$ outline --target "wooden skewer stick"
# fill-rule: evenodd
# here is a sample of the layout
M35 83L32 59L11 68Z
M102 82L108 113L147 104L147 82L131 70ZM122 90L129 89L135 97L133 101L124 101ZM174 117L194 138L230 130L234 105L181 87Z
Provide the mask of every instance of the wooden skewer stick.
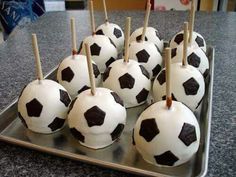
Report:
M105 21L106 25L108 22L108 18L106 5L106 1L104 0L103 1L103 5L105 16Z
M126 18L125 31L125 53L124 60L125 62L129 62L129 49L130 35L131 18L132 17L128 17Z
M145 39L146 30L148 26L149 18L150 14L151 6L150 0L147 0L147 4L145 16L144 24L141 38L141 41L144 41Z
M38 78L40 84L41 82L42 79L43 81L43 76L42 69L41 65L39 52L37 38L36 34L32 34L32 42L34 54L36 62L37 80Z
M89 10L90 12L90 19L91 25L92 35L95 35L95 31L96 33L95 28L95 24L94 15L93 0L90 0Z
M91 94L94 95L95 95L96 91L95 81L94 76L92 62L91 58L91 54L89 45L85 43L85 47L87 60L87 63L89 75L91 88Z
M183 48L183 52L182 65L185 66L187 65L187 55L188 41L188 22L184 22L184 39Z
M168 108L169 110L172 104L171 86L171 80L170 76L171 70L171 50L169 47L165 49L165 54L166 70L166 105Z
M77 48L76 35L75 22L75 18L71 18L71 34L72 40L71 38L72 42L72 55L76 55L77 53Z
M191 4L190 17L189 21L190 19L189 24L189 37L188 41L190 44L191 46L192 42L192 37L194 28L195 14L195 4L194 0L192 0Z

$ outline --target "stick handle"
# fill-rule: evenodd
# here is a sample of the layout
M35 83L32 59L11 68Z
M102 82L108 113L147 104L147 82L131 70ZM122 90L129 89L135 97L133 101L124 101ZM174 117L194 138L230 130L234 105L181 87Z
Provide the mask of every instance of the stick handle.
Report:
M151 6L150 0L147 0L147 4L145 16L144 24L141 38L141 41L144 41L145 39L146 30L148 26L149 18L150 14Z
M75 55L77 53L77 49L76 36L75 22L75 18L71 18L71 30L72 44L72 55Z
M95 81L94 76L92 62L91 58L91 54L90 50L89 45L85 43L86 55L87 59L87 63L89 75L91 88L91 94L94 95L95 95L96 91Z
M92 35L96 34L95 33L95 24L94 15L93 0L90 0L89 7L90 15L90 19L91 25Z
M107 23L108 22L108 18L106 5L106 1L104 0L103 1L103 5L105 16L105 22Z
M165 49L165 53L166 69L166 105L168 108L169 110L172 104L171 88L171 80L170 76L171 70L171 47L170 49L169 47Z
M192 0L191 5L190 15L190 19L188 20L190 20L189 25L189 37L188 41L190 44L191 46L192 42L192 37L194 28L195 14L195 4L194 0Z
M39 52L37 38L36 34L32 34L32 42L34 54L36 63L36 66L37 78L39 81L40 84L42 79L43 81L43 76L42 69L41 65Z
M124 60L125 62L129 62L129 49L130 35L131 17L127 17L126 19L125 30L125 53Z
M184 22L184 39L183 48L183 52L182 65L185 66L187 65L187 54L188 40L188 22Z

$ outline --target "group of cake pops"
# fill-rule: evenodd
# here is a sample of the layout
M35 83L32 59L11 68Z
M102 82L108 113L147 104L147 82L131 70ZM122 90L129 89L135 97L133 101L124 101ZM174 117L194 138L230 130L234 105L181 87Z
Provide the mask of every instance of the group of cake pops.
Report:
M119 26L108 21L105 0L103 0L105 15L105 22L95 30L95 26L93 10L93 1L90 1L90 11L92 35L83 40L79 51L77 51L75 22L74 18L71 19L72 54L60 63L57 72L57 82L43 78L37 41L36 34L32 35L35 58L38 78L30 83L23 89L18 101L18 109L19 117L27 128L34 132L46 134L58 131L64 126L67 119L71 134L84 146L95 149L103 148L111 144L121 135L126 123L126 109L140 105L146 102L151 91L155 102L143 111L135 124L132 136L133 144L146 161L155 165L164 166L176 166L187 162L198 150L200 139L200 129L196 118L193 112L197 110L203 98L205 90L205 84L204 77L208 76L209 66L208 59L206 55L206 43L201 35L193 31L195 11L193 1L191 6L190 17L190 25L185 21L184 30L176 34L170 42L170 47L164 48L164 44L157 30L152 27L148 27L148 23L151 5L149 1L147 2L144 26L136 30L130 35L130 29L131 17L126 17L125 35ZM119 53L123 51L123 47L125 52L123 59L117 59ZM98 87L102 82L103 87ZM162 53L165 58L163 62Z

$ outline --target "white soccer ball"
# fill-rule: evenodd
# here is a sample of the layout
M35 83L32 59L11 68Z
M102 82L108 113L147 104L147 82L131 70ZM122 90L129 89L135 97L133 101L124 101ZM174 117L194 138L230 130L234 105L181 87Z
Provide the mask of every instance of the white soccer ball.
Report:
M202 101L205 91L205 84L204 79L202 75L197 69L190 65L184 66L182 66L182 63L174 63L172 64L171 65L171 71L170 73L172 89L172 99L176 101L179 101L183 103L187 106L193 111L194 111L198 108ZM153 86L153 96L155 101L165 100L166 98L166 86L165 71L165 67L159 74L154 81Z
M118 52L118 53L122 52L124 45L124 34L121 28L116 24L107 22L108 23L105 23L99 26L96 30L96 34L103 35L104 35L110 38L114 43L117 48Z
M86 56L82 55L73 55L75 56L70 56L63 60L59 65L57 72L57 79L60 84L65 87L68 92L71 96L73 98L74 98L80 93L85 90L90 88L90 83L88 70L87 65L87 60ZM101 76L100 72L96 63L92 61L93 71L95 79L96 86L100 85L101 80Z
M42 133L51 133L61 129L63 127L67 114L71 100L69 95L64 87L57 83L51 80L43 79L40 84L38 80L35 80L28 84L22 91L19 97L18 104L18 111L19 117L24 125L29 129L35 132Z
M121 134L124 128L126 121L126 110L120 97L114 92L108 89L104 88L96 88L96 94L92 95L90 89L83 92L78 95L75 100L71 104L68 116L68 122L72 135L83 145L90 148L97 149L105 147L113 143Z
M151 78L153 78L161 71L163 62L161 54L158 47L153 43L148 42L144 41L140 41L140 42L133 41L130 45L129 50L129 58L133 59L137 61L148 71Z
M155 28L151 27L147 27L145 37L145 41L151 42L155 44L156 46L157 44L157 46L161 52L163 51L164 43L163 39L161 39L159 32ZM131 34L130 38L130 42L137 41L137 42L141 40L142 33L143 31L143 27L137 29Z
M98 65L99 71L103 73L108 66L117 59L118 53L115 45L111 39L104 35L92 35L94 36L89 36L83 40L82 44L81 45L82 48L80 52L82 53L80 54L86 55L85 46L84 44L87 43L90 48L91 54L91 59Z
M145 68L136 61L130 59L128 63L127 63L122 59L121 59L114 62L108 67L104 73L103 78L103 86L112 90L116 92L124 101L125 107L128 108L140 105L146 102L150 90L151 84L149 74Z
M138 119L135 125L133 133L133 143L138 151L142 156L144 160L152 164L159 166L165 166L169 167L176 166L180 165L190 160L197 151L199 147L200 139L200 129L197 120L192 111L180 102L173 101L170 110L166 106L166 101L159 101L161 102L154 103L143 112Z
M205 40L202 35L201 35L198 33L193 31L192 38L192 43L191 45L195 47L199 47L202 48L203 51L206 52L206 44ZM184 31L181 31L175 35L171 40L170 43L170 47L173 48L177 48L178 45L182 45L183 43L183 39Z

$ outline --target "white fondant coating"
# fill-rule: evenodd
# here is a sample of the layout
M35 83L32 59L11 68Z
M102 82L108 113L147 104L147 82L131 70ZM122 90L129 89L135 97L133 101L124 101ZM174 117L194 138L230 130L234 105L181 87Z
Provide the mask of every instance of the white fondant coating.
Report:
M105 23L99 26L96 31L101 30L103 31L104 35L108 37L113 41L117 48L118 52L118 53L122 52L124 45L124 34L122 30L117 24L111 23L107 22L109 23ZM121 31L121 36L117 38L114 34L114 29L116 28Z
M40 85L37 79L31 82L26 86L18 100L18 112L21 114L25 121L29 129L35 132L40 133L46 133L44 134L52 133L51 129L47 126L57 117L58 117L62 119L66 119L67 115L68 107L65 106L60 100L60 94L59 89L66 91L66 89L62 86L54 81L45 79L41 81ZM34 99L35 98L41 103L43 107L41 112L40 117L32 117L28 116L26 105L26 104Z
M163 39L160 39L156 34L156 32L158 32L155 28L151 27L147 27L145 36L146 36L148 42L151 42L157 45L161 52L163 51L164 43ZM142 36L143 28L144 27L141 27L137 29L131 34L130 38L130 42L136 41L136 37L140 36L141 34Z
M201 48L194 46L188 46L187 51L187 57L191 55L193 53L197 55L200 59L200 63L198 67L196 67L203 75L208 68L209 70L209 61L205 53L202 49L203 48ZM183 45L178 45L177 48L176 52L176 56L171 59L172 64L173 63L182 62L183 52Z
M203 51L206 52L206 44L205 40L202 35L198 33L193 31L192 38L192 42L191 46L192 45L195 47L199 47L197 43L196 42L195 40L198 36L203 39L203 46L200 47L200 49L201 47ZM182 33L182 34L184 33L183 30L179 32L171 39L170 43L170 47L172 48L176 48L178 45L182 45L183 44L183 40L180 44L177 44L174 40L177 35Z
M140 68L139 65L140 65L137 61L130 59L128 63L124 62L124 60L123 59L119 59L112 63L109 67L111 67L110 74L109 72L109 77L103 82L103 86L112 90L116 92L123 100L126 108L134 107L143 104L145 101L138 103L136 97L140 92L143 88L144 88L149 91L150 91L151 83L150 79L149 79L142 73ZM133 88L130 89L128 88L121 89L119 79L122 76L127 73L130 74L135 80Z
M204 95L205 91L205 84L204 79L202 75L197 69L190 65L185 66L182 66L182 63L174 63L172 64L171 65L171 71L170 76L171 78L172 92L177 100L183 103L189 107L192 111L195 111L198 104L200 102ZM162 96L166 95L166 82L161 85L157 79L158 75L154 80L153 87L153 95L154 99L156 102L162 100ZM183 83L190 79L190 78L194 78L198 83L199 85L198 92L194 95L186 95L183 85Z
M112 57L116 60L118 55L116 47L112 45L112 44L107 36L103 35L92 35L94 36L89 36L84 39L83 42L81 53L85 55L86 54L85 49L85 44L86 42L89 46L89 47L95 43L102 48L99 55L92 55L91 53L91 59L97 64L100 71L101 72L103 73L106 68L106 67L105 63Z
M154 44L153 43L144 41L140 42L132 41L129 48L129 58L133 59L137 61L142 65L143 65L148 72L149 72L151 78L155 77L153 74L153 69L158 65L160 65L162 67L163 60L161 55ZM137 53L141 51L144 50L149 54L148 62L139 62L137 57Z
M65 87L68 92L71 96L73 98L74 98L78 95L78 91L84 87L86 84L86 86L90 86L89 74L88 72L87 63L87 59L85 55L76 55L74 56L70 56L66 58L61 62L57 71L57 79L60 84ZM69 67L73 71L74 75L71 81L70 82L63 80L62 79L62 70L66 68ZM96 79L95 77L95 81L97 87L100 84L101 80L101 75L100 73ZM93 64L97 64L93 61L92 62Z
M95 149L106 147L114 142L110 135L116 127L120 123L125 125L126 121L126 109L114 100L114 98L111 94L111 90L104 88L96 88L96 94L93 96L90 89L87 90L78 95L76 100L68 116L68 123L70 128L75 128L82 133L85 138L85 142L79 142L85 146ZM104 122L101 126L95 126L89 127L84 115L87 110L93 107L93 106L97 106L106 113L105 117Z
M171 151L173 154L179 158L179 160L175 162L173 166L177 166L182 164L190 160L193 155L197 152L199 146L200 138L200 129L196 118L189 108L179 102L173 101L172 104L171 109L166 108L166 101L162 101L155 103L149 107L141 114L136 123L134 129L134 134L135 146L138 151L146 161L152 164L159 166L164 166L159 164L155 160L154 156L162 154L167 151ZM158 128L160 132L148 143L139 133L142 120L150 119L154 118ZM193 142L187 147L178 137L181 131L182 127L184 123L192 124L195 128L197 140Z

